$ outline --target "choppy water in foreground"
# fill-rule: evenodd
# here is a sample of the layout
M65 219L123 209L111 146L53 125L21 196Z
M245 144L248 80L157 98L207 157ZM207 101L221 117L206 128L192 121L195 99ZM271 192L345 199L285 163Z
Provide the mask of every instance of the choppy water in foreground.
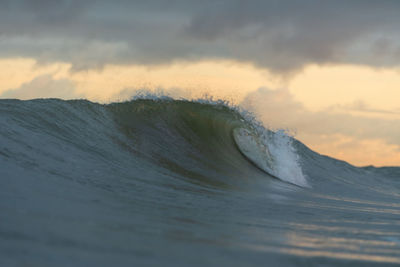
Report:
M269 131L245 115L221 103L139 99L128 102L102 105L83 100L71 101L48 99L30 101L0 100L0 266L7 266L307 266L363 266L400 265L400 168L357 168L347 163L317 154L299 142L280 132Z

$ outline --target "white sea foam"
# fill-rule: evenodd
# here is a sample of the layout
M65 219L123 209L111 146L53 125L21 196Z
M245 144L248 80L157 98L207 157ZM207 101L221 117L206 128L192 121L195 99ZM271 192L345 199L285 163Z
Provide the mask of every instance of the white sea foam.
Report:
M295 149L292 144L292 139L282 130L275 132L269 132L259 125L257 129L251 130L240 128L234 130L234 138L239 148L244 155L257 166L268 173L284 181L289 182L304 187L309 187L299 162L299 157Z

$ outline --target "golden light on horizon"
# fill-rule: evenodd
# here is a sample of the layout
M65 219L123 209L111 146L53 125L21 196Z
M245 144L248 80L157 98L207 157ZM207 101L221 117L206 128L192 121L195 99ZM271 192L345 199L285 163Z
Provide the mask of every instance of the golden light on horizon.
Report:
M218 99L227 99L237 103L248 93L262 86L273 86L275 81L270 74L266 71L258 69L248 64L244 64L232 61L203 61L194 63L182 62L178 62L170 65L150 66L152 67L138 65L124 66L110 65L99 71L93 70L85 72L80 72L71 74L70 79L74 81L77 85L77 89L89 98L104 102L124 100L122 94L126 89L133 95L135 90L145 89L150 90L163 89L177 96L189 98L193 97L198 98L205 94L210 95Z
M324 109L330 106L351 104L359 102L363 102L377 109L381 109L389 111L400 111L400 104L398 100L400 99L400 70L378 69L374 69L362 66L346 65L322 66L312 65L305 69L291 80L289 86L296 99L303 103L309 109L315 111Z

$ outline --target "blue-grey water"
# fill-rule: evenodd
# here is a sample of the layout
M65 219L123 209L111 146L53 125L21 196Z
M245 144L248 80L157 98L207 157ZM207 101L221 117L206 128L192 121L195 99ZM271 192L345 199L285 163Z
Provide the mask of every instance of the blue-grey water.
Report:
M70 101L47 99L30 101L0 100L0 266L378 266L387 265L400 266L400 167L377 168L371 167L357 168L345 162L320 155L296 140L281 133L267 130L244 114L221 103L194 102L163 99L146 99L103 105L82 100ZM233 132L239 128L247 129L256 136L252 143L244 137L240 145Z

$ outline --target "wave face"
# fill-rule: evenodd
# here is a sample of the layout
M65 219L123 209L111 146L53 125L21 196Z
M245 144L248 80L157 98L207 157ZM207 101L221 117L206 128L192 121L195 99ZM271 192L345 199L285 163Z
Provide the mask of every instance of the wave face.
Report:
M43 266L152 264L153 265L206 265L255 266L270 264L276 266L321 264L332 265L346 263L353 264L400 264L400 168L357 168L346 163L315 153L298 141L280 131L274 132L266 129L245 113L219 102L199 101L195 102L169 99L138 99L127 102L102 105L83 100L65 101L55 99L30 100L0 100L0 211L4 218L0 222L0 265L8 266L28 263Z

